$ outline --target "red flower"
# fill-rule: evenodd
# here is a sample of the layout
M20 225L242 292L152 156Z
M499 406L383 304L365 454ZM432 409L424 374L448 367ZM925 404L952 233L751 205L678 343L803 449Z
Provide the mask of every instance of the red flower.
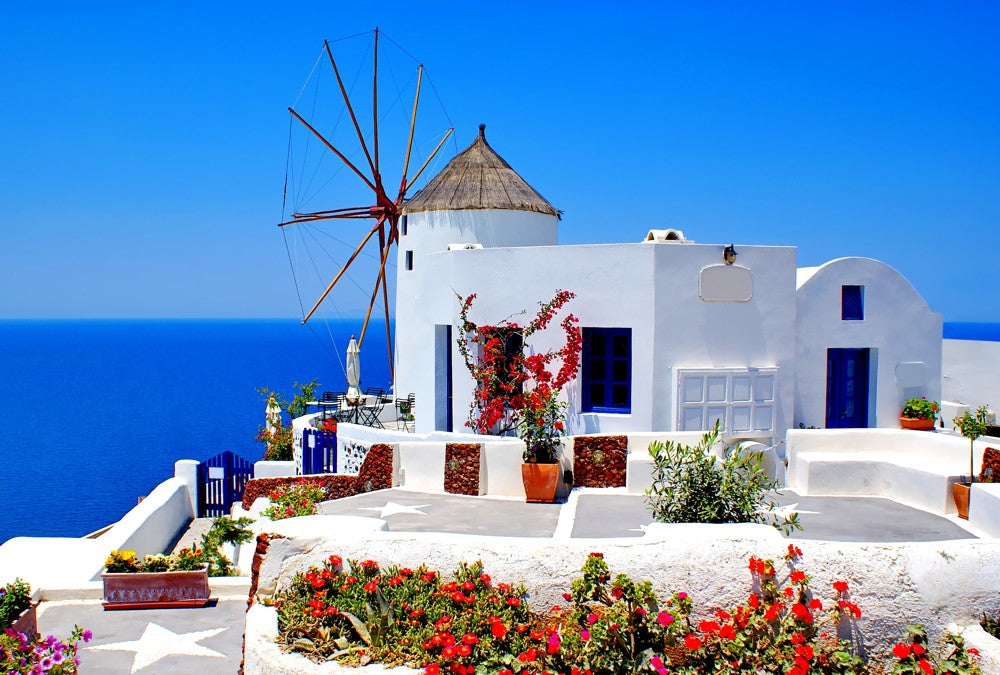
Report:
M911 652L911 648L909 644L899 643L894 647L892 651L895 656L899 659L904 659L908 657Z
M920 659L918 665L925 674L930 675L934 675L934 669L932 665L925 659Z
M685 645L689 650L694 651L698 650L702 647L703 643L699 638L692 634L685 635Z
M912 645L912 652L917 656L924 654L927 650L921 645L916 643Z
M833 583L833 588L839 593L843 593L848 590L848 586L847 582L843 581L837 581Z
M799 583L804 581L806 576L805 573L799 570L793 570L790 575L790 578L793 583Z
M503 639L508 632L508 628L501 622L497 621L491 625L491 632L494 637L498 639Z

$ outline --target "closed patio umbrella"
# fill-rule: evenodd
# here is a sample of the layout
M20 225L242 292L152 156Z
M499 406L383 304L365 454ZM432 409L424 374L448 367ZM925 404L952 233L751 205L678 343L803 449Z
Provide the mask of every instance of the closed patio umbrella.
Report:
M273 433L281 423L281 418L280 416L281 410L273 395L271 395L268 400L267 405L265 410L266 428L268 432Z
M348 386L346 394L347 399L357 401L360 397L361 393L359 388L360 376L360 368L359 351L357 343L353 335L348 345L346 355L346 375Z

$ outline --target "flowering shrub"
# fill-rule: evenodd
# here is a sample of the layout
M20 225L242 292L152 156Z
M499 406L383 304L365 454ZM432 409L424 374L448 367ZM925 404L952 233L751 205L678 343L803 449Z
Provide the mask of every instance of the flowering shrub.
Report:
M279 642L318 661L335 660L352 666L372 662L423 667L426 675L455 674L609 675L621 673L692 674L736 672L791 675L884 672L878 666L872 671L837 633L862 615L859 607L852 602L847 581L835 581L825 599L809 588L809 576L798 568L802 551L789 544L781 576L772 560L749 558L753 590L742 605L718 610L703 621L693 619L693 601L682 591L661 602L647 580L639 584L622 573L613 577L601 553L590 553L582 568L583 574L564 595L569 607L554 606L544 614L531 614L522 587L493 582L478 563L460 566L448 582L427 567L381 569L376 561L351 562L345 572L340 556L331 556L324 566L297 574L288 589L273 601L278 613ZM911 629L908 642L896 645L894 673L978 673L959 637L948 636L949 652L937 661L927 649L923 629Z
M24 610L29 608L31 604L31 593L29 584L22 579L18 578L0 589L0 630L7 628L13 623Z
M427 672L474 673L477 665L486 668L499 667L533 643L544 649L544 641L534 633L522 587L493 583L480 564L462 564L446 582L439 573L422 566L415 569L392 567L382 570L375 561L350 561L346 572L341 557L332 555L321 569L314 568L296 575L289 589L276 601L281 641L288 647L302 652L316 660L331 659L353 664L374 660L391 664L407 663L427 666ZM478 672L497 672L493 669Z
M946 635L945 640L947 653L937 660L928 648L926 632L923 626L918 624L907 627L907 640L895 645L891 652L897 660L891 673L905 675L932 675L936 673L949 673L955 675L965 675L982 673L980 669L971 659L979 655L976 649L965 649L963 639L959 636L951 634Z
M8 629L0 635L0 672L9 673L29 673L33 675L43 673L54 675L66 675L78 673L79 659L77 655L77 642L81 639L88 643L92 637L91 632L76 625L68 641L62 642L53 636L28 638L25 634Z
M160 554L148 555L140 559L134 550L113 550L105 561L106 573L124 573L186 571L200 570L207 567L209 576L229 576L233 574L231 563L219 549L223 543L235 544L249 542L253 537L253 532L247 527L254 521L249 518L232 519L226 516L214 518L213 523L208 532L202 535L200 547L196 545L189 548L183 548L175 554L169 556Z
M280 486L267 495L272 504L262 512L262 515L273 520L299 516L312 515L317 512L316 503L325 499L325 492L322 486L314 482L302 480L292 484Z
M285 422L279 413L272 422L273 430L264 427L259 430L254 440L265 444L265 450L264 459L268 461L289 461L293 459L293 431L291 425L285 426ZM302 384L295 382L293 386L297 392L290 401L285 396L266 387L257 388L257 391L268 404L276 404L281 411L291 420L306 414L309 401L313 400L320 385L318 380L314 379L308 383Z
M913 419L935 419L939 409L939 404L935 401L928 401L924 395L918 398L912 398L907 401L901 411L901 416Z
M325 419L319 419L315 418L310 419L310 426L319 431L336 433L338 428L336 420L331 418Z
M762 454L733 451L724 461L718 462L711 450L718 438L720 422L716 421L714 429L704 435L696 446L688 446L670 441L664 442L654 441L648 448L654 463L654 475L652 484L645 492L647 503L655 520L667 523L731 523L748 522L767 523L776 505L774 501L766 498L766 493L776 488L778 483L770 478L761 465ZM797 514L793 513L772 524L786 532L801 528Z
M530 462L555 463L558 440L565 428L564 420L567 404L558 400L559 393L566 384L576 378L579 369L582 335L576 316L569 314L559 323L565 334L565 343L561 348L542 353L524 355L524 341L533 334L548 327L558 311L576 295L560 289L550 301L542 303L535 317L525 327L506 319L495 325L477 325L470 320L469 313L476 295L458 296L461 306L457 343L466 365L477 385L476 395L470 406L470 416L466 424L477 433L501 434L515 430L526 445L524 460ZM561 361L558 369L554 374L549 368Z

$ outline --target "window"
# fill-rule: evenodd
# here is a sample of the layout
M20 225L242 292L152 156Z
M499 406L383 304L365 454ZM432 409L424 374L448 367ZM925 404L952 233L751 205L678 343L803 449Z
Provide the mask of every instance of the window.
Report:
M406 236L408 227L407 215L403 215L401 219L401 236Z
M405 268L409 271L413 269L413 250L407 250L405 258Z
M583 412L631 413L631 328L583 328L582 375Z
M854 285L842 285L842 320L864 320L863 294L864 286Z

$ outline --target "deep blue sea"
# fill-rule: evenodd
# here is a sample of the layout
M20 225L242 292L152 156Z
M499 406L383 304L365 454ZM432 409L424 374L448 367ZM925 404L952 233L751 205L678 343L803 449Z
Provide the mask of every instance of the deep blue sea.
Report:
M995 341L1000 342L1000 323L966 322L945 322L943 332L946 339L974 340L983 341Z
M173 463L179 459L203 460L228 449L254 462L262 457L263 447L252 439L264 421L264 402L255 389L266 385L291 397L294 383L319 379L323 391L346 389L341 362L350 334L360 334L360 320L302 326L294 319L271 320L0 320L0 490L6 509L0 520L0 543L14 536L81 536L116 521L161 482L173 475ZM362 352L362 386L389 386L384 324L371 322Z

